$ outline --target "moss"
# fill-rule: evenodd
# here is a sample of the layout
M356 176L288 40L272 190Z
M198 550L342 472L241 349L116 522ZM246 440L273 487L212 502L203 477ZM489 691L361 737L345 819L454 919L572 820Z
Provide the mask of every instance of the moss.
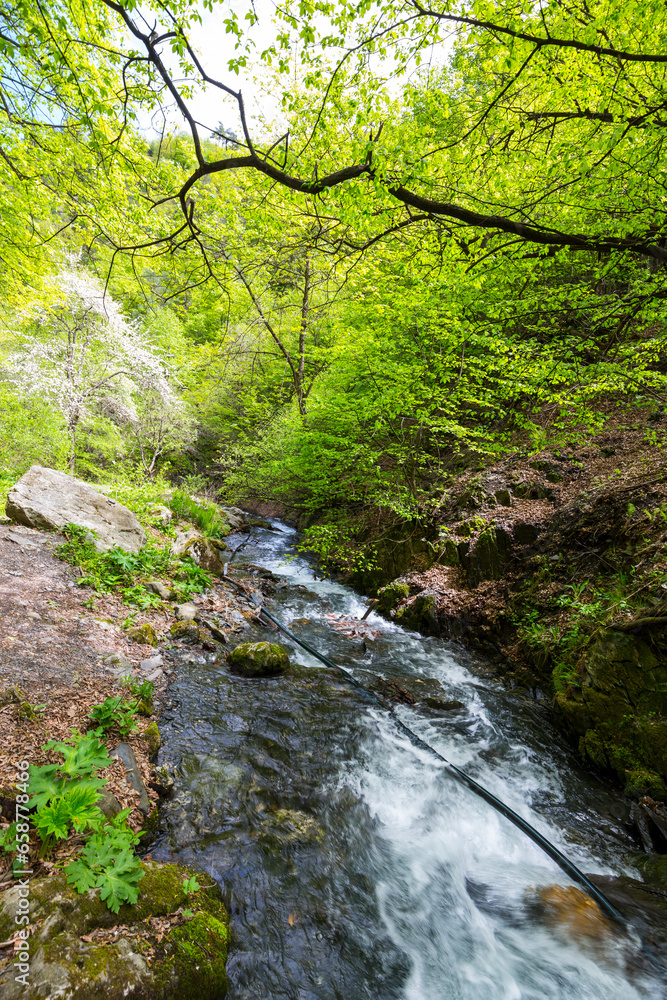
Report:
M626 776L625 793L636 798L640 798L647 795L659 800L663 800L667 793L667 788L660 775L655 772L643 767L639 767L626 771Z
M476 516L463 521L460 524L456 530L459 536L470 538L479 531L483 530L487 522L482 518Z
M183 892L183 881L193 873L183 866L142 863L145 872L137 905L124 905L117 916L110 912L94 891L80 895L67 885L65 873L32 882L31 907L32 919L37 929L32 939L31 980L34 986L26 993L20 992L28 1000L40 1000L45 996L65 994L73 1000L168 1000L193 997L210 1000L223 997L226 991L225 964L227 951L228 921L218 885L204 887L193 896ZM172 928L160 941L153 937L144 942L137 940L133 927L153 916L165 916L180 907L192 909L196 913L189 923ZM81 936L97 928L118 926L122 935L116 943L81 942ZM12 921L16 904L8 891L0 909ZM0 972L0 995L7 982L3 968ZM145 961L152 948L154 955L150 965Z
M155 647L158 643L158 639L154 629L150 623L146 622L139 625L133 626L127 630L127 636L134 642Z
M149 757L152 761L156 757L161 745L161 738L157 722L153 721L143 730L142 737L148 743Z
M163 960L156 984L158 997L167 988L170 981L178 980L178 1000L217 1000L227 994L226 967L228 932L226 923L207 913L199 912L188 923L180 925L168 934L162 949Z
M454 567L460 565L458 546L452 538L445 538L442 543L442 549L438 557L438 561L440 564Z
M233 673L247 677L265 677L278 675L284 673L290 666L289 657L286 650L278 644L266 642L240 644L228 654L229 669Z
M185 620L173 623L170 628L170 633L174 638L188 642L196 643L200 642L200 629L196 622Z
M433 595L419 594L413 602L400 609L395 618L401 625L416 629L424 634L436 634L438 630L438 624L435 612L435 599Z
M407 597L409 593L409 589L407 584L394 581L381 588L378 592L378 610L386 612L395 609L400 602Z

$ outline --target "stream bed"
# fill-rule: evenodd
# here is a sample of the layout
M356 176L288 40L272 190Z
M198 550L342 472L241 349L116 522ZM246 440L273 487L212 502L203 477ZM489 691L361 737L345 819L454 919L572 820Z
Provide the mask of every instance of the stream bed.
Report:
M233 932L228 966L229 1000L586 1000L629 1000L667 996L661 977L636 959L637 944L612 933L600 941L572 938L540 915L535 891L547 886L569 886L568 878L533 842L451 776L429 755L411 745L381 709L282 635L257 625L239 634L237 641L278 640L303 669L278 679L249 680L228 674L225 663L199 651L177 657L170 704L160 719L163 747L159 761L177 769L175 796L162 807L160 832L151 857L196 865L222 886ZM395 712L424 739L515 809L587 873L637 876L630 864L636 845L628 829L626 802L584 770L549 722L546 711L529 699L507 691L454 644L409 632L372 613L364 630L346 629L339 616L360 618L366 610L363 598L347 587L315 577L305 559L288 559L296 533L276 520L274 531L255 529L242 561L266 568L285 581L266 605L274 615L322 652L362 677L379 675L400 686L403 678L432 678L441 683L444 699L463 703L459 708L425 711L403 703Z

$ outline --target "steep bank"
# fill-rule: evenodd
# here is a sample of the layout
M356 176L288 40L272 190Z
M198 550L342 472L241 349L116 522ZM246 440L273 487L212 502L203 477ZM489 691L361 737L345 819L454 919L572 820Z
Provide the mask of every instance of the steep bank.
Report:
M613 426L584 448L542 452L525 460L518 455L454 480L434 515L417 521L362 528L357 539L375 550L375 565L347 577L379 600L380 610L421 633L456 638L490 658L505 681L551 700L556 718L590 764L614 776L636 798L664 799L667 794L667 593L667 490L664 459L641 423L635 427Z

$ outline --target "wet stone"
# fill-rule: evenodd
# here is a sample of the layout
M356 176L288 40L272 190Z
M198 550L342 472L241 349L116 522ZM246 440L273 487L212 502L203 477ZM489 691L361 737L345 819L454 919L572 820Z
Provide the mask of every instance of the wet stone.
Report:
M265 642L245 643L238 646L228 654L229 671L242 677L255 678L276 676L284 673L290 665L289 657L287 652L280 644Z

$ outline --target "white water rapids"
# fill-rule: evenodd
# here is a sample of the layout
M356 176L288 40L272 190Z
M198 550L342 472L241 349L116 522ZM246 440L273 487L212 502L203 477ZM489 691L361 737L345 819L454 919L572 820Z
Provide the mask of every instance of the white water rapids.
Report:
M400 734L388 715L339 682L298 646L289 652L293 660L312 669L328 686L298 693L289 680L255 682L230 677L223 665L205 661L184 667L164 743L182 778L181 798L195 833L184 839L174 812L156 854L199 863L226 887L237 948L229 953L229 996L234 1000L358 1000L631 1000L666 996L660 977L637 958L638 942L613 934L596 945L571 938L542 917L534 895L541 887L572 883L533 842ZM496 681L469 668L467 655L446 642L407 631L372 613L366 622L373 633L364 652L358 637L345 637L332 624L331 614L360 618L367 607L357 593L330 581L314 580L312 568L303 559L284 560L294 535L277 521L279 533L259 530L242 557L287 581L267 606L285 624L301 618L304 639L347 668L386 676L436 678L448 697L464 702L464 711L423 714L407 705L396 712L426 741L518 812L587 873L638 876L632 867L633 842L624 824L622 799L581 769L538 705L504 690ZM322 836L308 843L265 831L287 808L316 819ZM216 798L206 774L232 774L228 791ZM283 640L256 627L248 639Z

